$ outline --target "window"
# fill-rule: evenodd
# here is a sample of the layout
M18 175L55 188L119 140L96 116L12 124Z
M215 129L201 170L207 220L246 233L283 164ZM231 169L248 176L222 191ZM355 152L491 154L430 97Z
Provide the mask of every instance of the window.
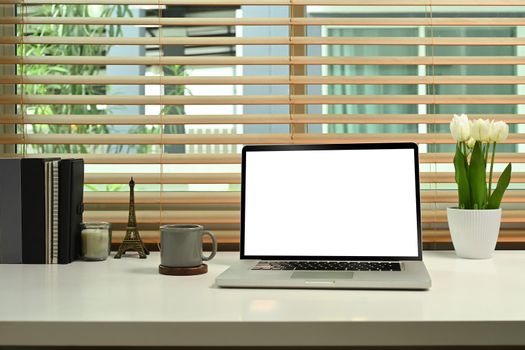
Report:
M422 0L168 0L154 1L96 0L84 3L75 0L0 0L0 60L1 78L0 141L2 156L55 155L86 158L85 221L112 221L117 242L122 238L127 223L128 183L132 175L136 182L137 217L142 236L149 242L157 242L159 223L200 223L216 233L224 247L238 243L239 219L240 148L244 144L273 143L320 143L394 141L414 141L420 143L424 238L427 247L449 240L445 208L456 202L451 150L454 142L447 129L454 112L493 118L511 123L512 135L498 153L496 171L501 171L507 162L513 161L514 177L505 199L501 243L525 242L523 170L523 84L525 7L501 0L474 1Z

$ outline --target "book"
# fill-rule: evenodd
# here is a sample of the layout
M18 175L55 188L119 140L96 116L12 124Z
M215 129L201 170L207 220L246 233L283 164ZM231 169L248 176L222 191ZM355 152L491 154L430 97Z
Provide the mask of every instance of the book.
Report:
M47 242L48 244L48 260L46 263L56 264L58 261L58 229L59 194L58 196L59 188L59 160L54 160L49 162L48 179L48 189L46 193L48 200L48 208L46 212L49 220L49 238Z
M44 192L45 198L45 220L46 224L45 231L45 264L56 264L58 259L58 213L59 199L58 195L59 175L58 169L59 161L58 159L45 162L45 188Z
M60 161L59 166L59 204L58 245L58 264L66 264L78 259L80 257L81 227L83 208L84 163L83 159L65 159Z
M45 217L45 262L46 264L50 262L49 259L50 251L49 253L50 243L51 238L50 235L51 230L50 209L50 197L49 192L51 189L50 178L51 180L50 169L50 162L45 162L44 167L45 172L44 177L44 193L45 205L44 209Z
M21 159L13 158L2 158L0 161L0 263L9 264L13 264L22 263L22 209L21 186Z
M25 158L21 160L21 187L22 209L22 262L26 264L43 264L51 262L53 233L52 208L53 206L52 185L53 179L52 163L59 160L55 158L46 159L42 158Z

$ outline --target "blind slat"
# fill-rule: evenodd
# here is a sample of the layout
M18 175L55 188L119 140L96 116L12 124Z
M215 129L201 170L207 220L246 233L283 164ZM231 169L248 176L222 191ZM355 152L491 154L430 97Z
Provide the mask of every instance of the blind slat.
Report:
M427 230L423 229L423 238L424 242L435 242L439 243L444 242L451 243L451 238L449 230L441 229L433 229ZM498 238L498 242L518 242L523 243L525 234L524 230L508 228L501 228Z
M140 204L216 204L235 204L240 205L240 192L173 192L169 191L161 192L152 192L137 192L135 195L135 203ZM84 203L89 204L125 204L129 203L129 194L126 192L86 192L84 195ZM457 203L457 191L453 190L421 190L421 203ZM502 203L520 203L525 201L525 190L509 190L503 198Z
M101 56L26 56L23 61L20 57L10 56L2 56L0 60L0 64L68 64L76 65L81 64L108 65L172 65L176 64L185 65L285 65L293 64L308 65L429 65L525 65L525 56L439 56L429 57L407 56L385 56L377 57L369 56L355 57L343 56L322 57L308 56L297 56L247 57L188 57L184 56L138 57L121 57L115 56L111 57Z
M263 143L274 144L279 144L334 143L371 142L416 142L422 144L454 144L455 140L448 134L412 134L408 133L398 134L295 134L292 140L291 134L162 134L44 134L14 135L0 134L0 144L107 144L229 144L259 144ZM508 139L501 143L507 144L525 144L525 134L511 134Z
M523 26L525 21L524 17L506 18L480 17L458 17L452 16L444 18L392 18L384 17L386 18L373 17L367 18L363 13L363 17L355 18L350 17L346 18L337 17L333 18L328 17L320 18L311 17L305 18L292 18L291 23L295 25L337 25L360 26L433 26L437 27L442 26Z
M32 16L24 17L0 17L0 24L58 24L81 25L89 24L90 25L133 25L156 26L217 26L226 25L230 26L237 25L289 25L290 21L286 18L194 18L190 17L186 18L168 18L146 17L132 18L134 17L111 17L107 18L91 17L54 17Z
M240 154L90 154L72 153L66 155L78 158L83 158L87 164L240 164ZM422 153L420 156L420 163L451 164L454 154L450 153ZM495 159L495 163L525 163L525 155L518 153L511 153L497 152ZM46 153L42 154L28 154L27 157L36 157L47 158L64 157L64 154L56 153ZM22 154L16 155L4 153L0 153L0 157L5 157L9 158L16 157L22 157Z
M197 222L201 224L238 224L240 220L240 216L239 211L190 211L162 211L160 214L158 210L145 211L141 210L136 211L137 222L141 224L160 224L161 222L193 223ZM107 221L119 224L128 222L128 211L88 211L84 212L84 220L87 222L96 222Z
M240 173L162 173L164 174L156 173L138 173L134 174L126 173L87 173L85 176L85 184L128 184L132 176L136 184L240 184Z
M135 192L135 203L140 204L222 204L240 204L240 192L174 192L167 191L163 192ZM84 192L84 203L89 204L125 204L129 203L129 192Z
M28 5L49 4L68 4L72 5L79 4L108 5L116 4L127 5L153 5L157 6L162 5L213 5L220 6L243 5L290 5L290 0L159 0L161 1L153 0L49 0L0 0L0 4L24 4Z
M244 45L288 45L290 42L288 37L263 37L259 38L233 37L162 37L158 38L152 37L77 37L30 36L24 37L0 37L0 44L44 44L67 45Z
M423 238L424 242L442 242L451 243L450 231L442 229L438 230L437 229L427 230L423 229ZM525 230L502 228L498 237L498 242L523 242L523 236L525 236ZM214 229L213 232L218 237L219 242L238 243L240 234L240 230L218 230ZM140 230L141 238L148 243L155 243L159 242L160 236L160 232L157 230ZM123 230L113 230L113 243L121 243L126 231Z
M280 124L287 124L293 121L290 115L196 115L166 115L162 116L156 115L120 115L116 116L102 115L74 115L65 117L60 115L37 115L30 115L22 117L7 116L3 118L0 116L0 124L60 124L64 125L75 124L79 125L86 124L102 124L125 125L142 125L161 124L165 125L178 124ZM293 120L297 122L311 122L304 120Z
M436 104L524 104L525 96L515 95L480 95L471 94L469 95L272 95L228 96L171 96L167 95L157 96L138 96L78 95L12 95L0 96L0 104L77 104L138 105L161 105L165 104L184 105L253 105L270 104L275 105L304 104Z
M296 5L330 5L377 6L524 6L525 4L522 0L457 0L459 1L453 0L326 0L328 1L320 0L291 0L292 3Z
M240 214L238 210L226 211L172 211L170 210L162 211L162 218L157 211L148 211L140 210L136 212L137 221L144 224L160 224L161 220L164 222L193 223L198 222L204 224L240 224ZM86 221L110 221L116 223L126 223L128 220L128 211L86 211L84 215ZM423 224L432 222L439 223L447 223L446 210L423 210L421 216ZM504 210L502 214L502 223L513 223L525 221L525 210Z
M421 190L421 203L446 203L457 204L458 198L457 191L453 190ZM521 203L525 201L525 191L521 190L508 190L505 194L502 200L502 203Z
M132 176L137 183L148 184L240 184L240 173L179 173L149 174L139 173L135 174L127 173L120 173L116 174L108 173L87 173L85 181L88 184L127 184ZM420 177L422 183L455 183L454 173L450 172L421 172ZM513 183L525 183L525 172L513 172L512 177ZM494 172L494 181L499 180L500 172Z
M148 5L188 5L196 6L213 5L217 6L268 5L329 5L337 6L341 5L346 6L446 6L525 6L523 0L417 0L157 0L54 0L0 0L0 4L25 4L29 5L42 4L94 4L98 5L109 4Z
M87 164L240 164L240 154L218 154L214 155L206 154L145 154L141 155L133 154L87 154L73 153L68 155L75 157L82 157ZM424 153L420 155L420 163L451 164L454 155L450 153ZM525 163L525 156L518 153L498 153L495 158L495 163ZM47 158L62 157L65 155L58 153L46 154L26 155L29 157L38 157ZM22 157L22 155L4 154L0 153L0 157Z
M86 85L90 84L103 85L107 84L132 85L158 84L163 85L185 84L192 85L212 85L216 84L223 85L237 84L242 85L262 85L315 84L346 84L359 85L374 84L395 85L418 84L442 84L459 85L482 84L502 84L506 85L525 84L525 76L435 76L313 76L273 76L269 82L267 76L208 76L204 77L196 76L189 77L185 76L66 76L60 75L38 76L6 76L0 77L0 84L81 84Z
M227 134L125 134L44 134L16 135L4 135L0 134L0 144L79 144L135 144L142 145L165 144L252 144L269 143L273 144L286 143L290 143L291 135L287 134L239 134L235 135Z
M525 38L513 37L443 37L425 38L381 37L162 37L158 38L140 37L65 37L40 36L8 37L0 37L0 44L44 44L67 45L295 45L421 45L460 46L512 46L525 45Z
M217 239L219 243L238 243L239 239L239 230L221 230L213 229L213 232ZM152 243L156 244L160 242L160 234L159 230L140 230L140 234L142 239L145 243ZM112 242L116 244L120 244L125 236L126 230L112 230Z
M41 153L37 154L27 154L26 157L47 158L51 158L71 156L77 158L83 158L87 164L240 164L240 154L159 154L99 154L69 153L65 154L61 153ZM5 157L10 158L14 157L21 158L25 156L21 154L14 154L0 153L0 157Z
M423 238L424 242L433 242L440 243L442 242L451 243L450 231L441 229L439 230L436 229L428 230L423 229ZM525 236L525 230L502 228L498 237L498 242L523 242L523 236ZM218 230L214 229L213 232L218 237L219 242L238 243L240 234L240 230ZM155 243L159 242L160 236L160 232L157 230L140 230L141 238L148 243ZM113 243L121 243L125 234L125 230L113 230Z
M111 57L101 56L30 56L24 57L24 61L19 57L8 57L0 57L0 64L37 64L85 64L104 65L108 64L113 65L172 65L176 64L189 65L236 65L240 64L253 65L288 65L290 61L287 57L196 57L174 56L168 57L164 56L158 57L121 57L115 56Z
M507 18L478 17L474 18L466 17L462 18L452 16L448 18L380 18L376 17L364 18L352 18L330 17L316 18L312 17L302 18L190 18L137 18L115 17L108 18L88 17L56 17L29 16L25 17L0 17L0 24L42 24L99 25L133 25L156 26L237 26L282 25L337 25L360 26L521 26L525 25L525 18L521 17Z
M134 125L141 125L162 124L166 125L177 124L289 124L293 123L316 124L405 124L450 124L451 115L441 114L418 115L414 114L343 114L339 115L329 114L299 114L295 115L285 114L274 114L270 115L264 114L242 114L240 115L125 115L29 115L24 116L6 115L0 115L0 124L52 124L65 125L74 124L78 125L89 124ZM525 123L525 114L490 114L490 120L503 121L510 124L518 124ZM486 118L486 115L470 114L471 118Z
M422 183L455 183L455 177L453 172L421 172L420 175L420 179ZM513 171L512 176L512 183L525 183L525 173ZM501 173L497 172L494 172L493 182L497 183L496 177L498 180Z

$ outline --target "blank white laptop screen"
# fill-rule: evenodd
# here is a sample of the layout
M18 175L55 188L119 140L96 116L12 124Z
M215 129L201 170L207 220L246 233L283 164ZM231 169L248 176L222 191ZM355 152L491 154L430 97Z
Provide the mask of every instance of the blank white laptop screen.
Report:
M246 153L245 170L244 255L249 256L323 256L418 257L418 231L414 149L339 149L333 150L256 151Z

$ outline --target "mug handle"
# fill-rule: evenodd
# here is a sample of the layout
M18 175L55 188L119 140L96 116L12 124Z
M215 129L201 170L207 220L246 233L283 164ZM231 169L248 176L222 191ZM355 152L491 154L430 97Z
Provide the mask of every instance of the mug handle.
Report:
M203 236L206 235L207 235L211 238L212 242L212 250L209 256L207 257L205 256L201 253L202 260L204 261L208 261L212 259L213 259L216 254L217 250L217 242L215 237L213 233L209 231L203 231Z

